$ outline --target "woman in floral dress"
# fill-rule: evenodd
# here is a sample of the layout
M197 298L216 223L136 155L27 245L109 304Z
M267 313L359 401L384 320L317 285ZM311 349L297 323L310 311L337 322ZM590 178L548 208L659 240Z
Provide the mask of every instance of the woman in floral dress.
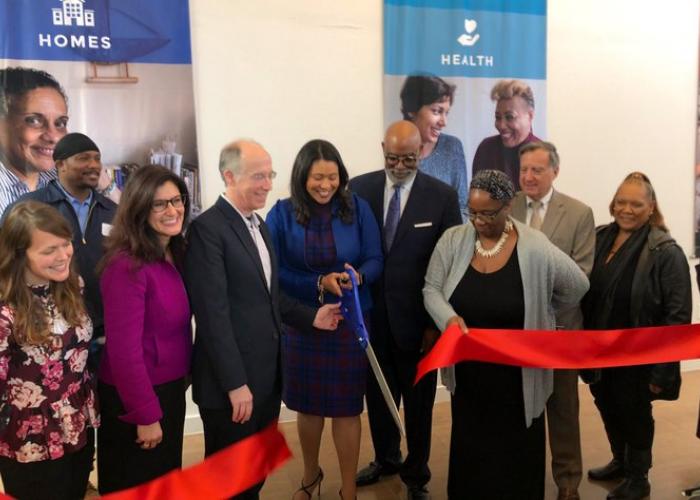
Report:
M20 499L75 499L84 497L94 450L94 433L88 429L99 425L94 391L89 372L85 369L92 327L83 305L78 276L70 267L73 251L70 225L53 207L34 201L26 201L16 205L6 217L0 231L0 473L6 493Z

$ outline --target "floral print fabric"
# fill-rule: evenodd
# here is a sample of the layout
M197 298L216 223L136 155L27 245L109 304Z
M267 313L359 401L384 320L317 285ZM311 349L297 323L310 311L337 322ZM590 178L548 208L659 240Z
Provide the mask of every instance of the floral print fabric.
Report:
M49 316L50 341L43 345L18 345L12 337L14 312L11 306L0 301L0 455L23 463L62 458L65 454L80 450L86 443L86 427L97 427L99 422L93 382L86 366L89 344L92 334L92 326L88 317L77 327L71 327L57 310L47 286L31 287L37 299L41 302Z

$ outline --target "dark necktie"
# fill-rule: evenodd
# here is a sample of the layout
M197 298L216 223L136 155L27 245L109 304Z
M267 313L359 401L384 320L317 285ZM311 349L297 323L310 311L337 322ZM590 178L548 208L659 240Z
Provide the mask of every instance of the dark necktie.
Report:
M400 217L400 202L401 204L400 195L401 185L397 183L393 185L394 192L389 204L384 226L384 237L387 250L391 248L397 229Z

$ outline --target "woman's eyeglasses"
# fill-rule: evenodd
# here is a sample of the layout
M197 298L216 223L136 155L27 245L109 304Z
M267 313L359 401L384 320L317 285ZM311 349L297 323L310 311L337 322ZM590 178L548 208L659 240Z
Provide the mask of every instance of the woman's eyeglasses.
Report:
M162 212L166 210L169 204L176 209L183 208L187 199L187 195L183 195L179 195L167 200L162 199L158 200L153 200L152 205L152 210L157 213Z
M498 210L492 211L484 211L478 212L469 210L467 214L468 219L472 222L478 218L483 221L488 223L493 222L506 205L504 203Z

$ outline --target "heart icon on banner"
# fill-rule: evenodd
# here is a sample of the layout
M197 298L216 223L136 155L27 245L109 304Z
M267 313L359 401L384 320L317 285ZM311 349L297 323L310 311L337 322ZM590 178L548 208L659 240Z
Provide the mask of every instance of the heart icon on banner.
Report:
M477 21L475 20L465 19L465 23L464 24L466 32L470 34L474 32L476 30L477 26Z

